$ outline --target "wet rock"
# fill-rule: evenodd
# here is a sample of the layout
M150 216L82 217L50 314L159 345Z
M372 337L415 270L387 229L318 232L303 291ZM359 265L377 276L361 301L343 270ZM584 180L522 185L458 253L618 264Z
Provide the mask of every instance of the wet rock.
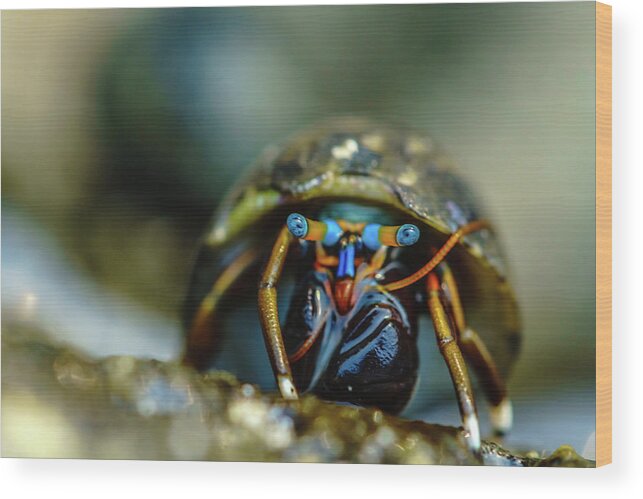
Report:
M362 463L541 466L593 466L568 447L563 447L545 459L515 456L493 443L484 443L482 457L470 453L460 429L391 417L377 410L335 405L306 395L298 402L287 402L273 395L262 394L255 386L242 383L227 372L201 374L178 363L119 356L98 360L87 358L69 349L54 346L34 337L2 334L3 456L28 456L127 459Z

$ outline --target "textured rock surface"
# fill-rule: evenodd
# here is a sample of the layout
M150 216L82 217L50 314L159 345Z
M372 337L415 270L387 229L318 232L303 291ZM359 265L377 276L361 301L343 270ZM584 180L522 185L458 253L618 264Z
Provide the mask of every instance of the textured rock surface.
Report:
M482 462L469 452L459 429L386 416L379 411L329 404L308 395L297 403L288 403L274 396L262 394L254 386L241 383L228 373L219 372L203 375L179 364L121 356L97 360L88 359L71 350L50 345L37 338L30 338L26 333L19 336L3 334L2 349L2 456L73 457L119 459L314 462L329 462L474 465ZM592 462L582 459L570 448L563 447L546 459L515 456L493 443L484 443L483 463L519 466L593 466Z

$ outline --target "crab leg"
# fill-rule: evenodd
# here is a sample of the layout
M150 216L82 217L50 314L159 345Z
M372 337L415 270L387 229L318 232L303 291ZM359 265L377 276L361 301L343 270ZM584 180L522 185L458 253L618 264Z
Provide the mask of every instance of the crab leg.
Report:
M432 272L427 278L429 312L433 322L439 349L448 367L456 393L463 426L469 437L468 442L472 451L479 452L481 443L478 418L471 384L464 359L454 335L454 326L445 309L443 293L440 288L440 283L436 274Z
M476 220L461 227L453 233L449 237L442 247L437 250L429 261L424 266L414 273L400 280L386 284L382 287L388 291L394 291L408 286L422 279L439 265L462 238L468 234L484 229L490 229L488 221L484 220Z
M258 253L255 249L248 249L242 253L218 276L207 295L201 301L188 330L186 350L184 354L183 361L187 364L192 365L198 369L205 369L212 356L213 351L215 351L220 335L217 331L215 322L217 310L221 300L229 289L235 285L243 274L257 261Z
M458 288L452 273L446 262L442 262L440 269L442 273L442 282L446 289L450 304L454 323L458 332L458 342L466 360L470 363L477 375L490 405L491 422L495 432L501 435L507 433L512 427L512 406L507 394L506 386L489 351L476 331L466 325L463 308L460 300Z
M297 399L298 397L284 343L279 319L277 303L277 291L276 287L282 271L289 247L294 237L285 225L281 231L274 245L259 285L259 307L260 319L266 345L279 390L285 399Z

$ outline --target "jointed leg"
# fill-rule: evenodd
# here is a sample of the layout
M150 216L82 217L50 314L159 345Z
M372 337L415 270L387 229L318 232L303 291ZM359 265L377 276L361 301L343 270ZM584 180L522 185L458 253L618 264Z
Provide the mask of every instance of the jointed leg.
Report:
M434 273L430 273L427 280L428 290L428 308L432 319L439 348L449 370L457 396L463 426L469 437L469 445L472 450L477 452L480 448L480 436L478 418L470 380L463 357L454 335L454 325L445 309L444 298L437 275Z
M257 260L258 252L254 249L248 249L242 253L218 276L209 292L199 305L188 331L186 352L183 359L185 363L192 365L198 369L205 369L212 356L220 337L220 333L217 329L215 322L217 309L222 297Z
M494 432L499 435L504 435L510 431L513 423L513 414L511 402L507 395L505 384L497 370L494 361L479 335L472 328L467 328L460 336L460 346L467 360L472 366L480 380L486 397L489 403L490 418Z
M293 240L293 236L285 225L277 239L263 274L259 287L259 309L261 324L267 349L279 389L283 397L287 399L297 399L298 395L295 386L282 335L277 306L277 291L276 287L282 271L289 247Z
M474 330L466 325L464 314L459 295L458 288L452 273L445 261L440 266L442 282L450 301L452 315L458 334L458 341L463 354L474 370L480 381L486 397L490 405L491 422L494 430L497 434L506 434L512 427L512 406L507 394L506 386L489 351L480 337Z

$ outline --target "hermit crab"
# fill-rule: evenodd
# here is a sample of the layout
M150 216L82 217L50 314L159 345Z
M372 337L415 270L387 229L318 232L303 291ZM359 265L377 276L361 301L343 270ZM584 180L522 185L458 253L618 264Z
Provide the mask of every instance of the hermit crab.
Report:
M423 133L361 120L342 118L308 129L279 148L269 148L250 172L223 201L204 240L194 268L187 295L184 318L186 333L184 361L202 370L209 369L223 339L223 318L240 300L253 295L276 385L284 399L296 399L306 391L328 400L378 408L398 414L409 401L418 378L418 334L433 334L453 382L465 434L473 451L480 448L480 430L469 368L477 375L477 385L487 400L494 430L502 434L510 429L513 413L504 382L519 352L520 324L516 299L508 281L505 260L490 222L482 217L474 194L441 150ZM281 277L288 274L294 282L286 311L279 301ZM434 331L419 331L418 316L429 314Z

